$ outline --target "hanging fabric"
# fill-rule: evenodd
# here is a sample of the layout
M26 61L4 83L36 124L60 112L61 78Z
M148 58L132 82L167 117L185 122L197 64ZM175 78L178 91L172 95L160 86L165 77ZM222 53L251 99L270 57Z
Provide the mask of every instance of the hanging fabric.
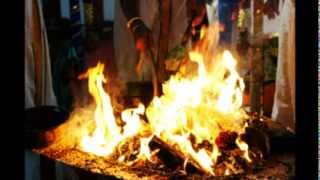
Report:
M31 1L25 1L25 67L25 108L28 108L36 106L49 105L56 105L56 99L55 95L53 91L51 69L51 64L49 51L49 47L47 37L45 24L42 9L42 5L40 0L35 0Z
M285 0L283 5L280 11L280 19L279 45L276 80L276 85L272 118L276 121L278 121L289 127L294 131L295 127L295 5L292 0Z

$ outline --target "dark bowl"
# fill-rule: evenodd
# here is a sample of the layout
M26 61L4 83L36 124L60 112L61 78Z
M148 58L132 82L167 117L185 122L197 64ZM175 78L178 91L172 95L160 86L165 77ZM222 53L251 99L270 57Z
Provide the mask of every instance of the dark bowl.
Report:
M24 127L25 131L24 135L25 139L25 147L28 148L37 148L49 145L50 143L54 138L48 138L48 135L50 135L50 130L51 130L63 123L68 119L69 115L69 113L65 110L61 108L54 106L39 106L41 107L37 107L25 109L25 116Z

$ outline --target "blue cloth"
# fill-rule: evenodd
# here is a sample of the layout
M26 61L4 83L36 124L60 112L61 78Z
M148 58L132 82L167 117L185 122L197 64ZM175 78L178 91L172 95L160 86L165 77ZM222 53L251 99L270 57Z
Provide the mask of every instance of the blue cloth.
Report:
M232 14L236 7L238 3L238 0L219 0L218 5L219 22L224 25L224 31L220 33L220 44L229 44L231 43L232 27L233 23L231 17L232 19Z

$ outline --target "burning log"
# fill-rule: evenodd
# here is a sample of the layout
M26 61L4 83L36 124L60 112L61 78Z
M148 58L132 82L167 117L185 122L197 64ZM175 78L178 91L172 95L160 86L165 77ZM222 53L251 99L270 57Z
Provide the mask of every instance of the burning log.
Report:
M226 132L221 132L215 142L217 145L219 149L223 150L232 149L236 148L236 144L235 142L238 136L239 135L235 132L231 132L225 131Z
M264 121L252 121L246 129L245 133L238 135L237 133L225 131L220 133L215 142L219 148L222 154L219 158L215 166L213 167L215 175L225 175L226 171L235 174L241 174L250 171L254 171L255 168L263 166L265 160L270 154L272 149L274 151L279 149L278 145L271 141L276 138L274 134L280 133L281 130L283 135L288 136L288 131L286 134L283 127L276 127L277 125L271 120ZM160 151L165 151L169 157L170 161L168 162L164 162L166 166L175 168L182 164L185 161L190 169L195 168L197 172L206 173L196 161L190 157L187 157L181 152L172 146L169 145L160 139L155 137L151 140L157 147L161 149ZM249 163L242 157L244 152L237 148L236 141L238 137L249 145L249 155L253 162ZM201 145L193 148L198 149ZM282 143L287 144L287 142L281 141ZM281 140L277 136L278 142ZM166 161L166 156L162 160ZM211 147L207 147L208 149Z
M217 164L212 167L214 170L214 174L220 176L226 175L226 171L233 174L239 174L245 172L245 170L249 170L249 166L246 161L242 157L243 153L240 149L236 148L236 143L237 133L223 132L217 139L216 141L222 149L222 155L218 157ZM169 145L159 138L155 136L152 140L156 147L160 148L160 153L165 154L163 155L168 157L159 156L168 167L179 168L179 164L184 164L182 171L186 171L188 170L193 171L195 170L200 173L207 174L208 172L203 169L200 164L198 164L196 160L191 157L193 156L186 157L186 155L181 152L174 147ZM170 159L169 161L166 159Z
M181 152L177 150L163 141L159 138L155 136L152 140L153 146L160 148L160 152L158 152L164 156L160 157L162 161L166 164L166 166L173 168L178 168L176 167L182 164L183 164L186 166L182 168L185 168L187 167L187 165L191 165L191 168L196 168L199 172L206 173L200 166L197 162L190 157L185 157L185 155ZM170 160L167 159L171 158L170 159ZM184 163L187 162L187 164Z

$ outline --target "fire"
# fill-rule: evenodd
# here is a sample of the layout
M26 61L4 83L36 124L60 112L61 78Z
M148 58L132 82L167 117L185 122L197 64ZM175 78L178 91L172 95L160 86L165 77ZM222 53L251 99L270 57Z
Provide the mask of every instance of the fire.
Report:
M103 74L104 65L100 63L95 67L89 69L86 74L82 75L82 78L88 77L89 81L88 85L90 94L93 96L96 104L96 107L94 117L95 123L95 127L94 131L92 135L87 135L82 138L80 145L81 150L95 154L99 156L110 156L122 142L132 137L137 135L145 129L144 125L145 126L139 116L140 115L144 114L145 108L143 104L139 104L137 108L128 109L124 110L121 114L121 120L126 124L122 127L117 124L116 120L111 103L110 96L105 91L102 84L107 82ZM150 158L150 151L147 143L150 138L141 139L141 145L140 157L145 157Z
M191 72L192 76L184 71L180 71L163 84L163 95L159 97L155 97L147 108L141 103L135 108L126 109L122 112L120 117L116 117L111 103L111 99L108 93L104 90L103 85L107 80L103 73L104 65L100 63L95 67L91 68L79 78L88 78L88 86L90 94L94 97L95 105L94 116L90 117L85 117L88 121L92 121L94 126L90 131L87 127L83 132L81 139L79 143L79 148L83 151L104 157L109 157L114 154L119 153L119 149L125 144L135 140L139 145L138 150L128 149L129 153L135 154L136 160L141 161L152 161L152 157L156 154L150 150L149 145L154 136L183 154L185 159L184 168L189 160L195 161L200 168L206 172L214 175L214 167L222 153L216 143L216 140L221 132L230 131L239 134L244 133L245 123L247 115L242 108L242 96L244 89L244 83L237 71L237 61L227 49L218 55L213 49L216 43L217 38L216 34L220 28L210 27L201 31L201 42L189 54L190 62L197 67ZM235 143L243 153L243 157L250 163L249 146L238 137ZM120 151L117 158L118 162L126 162L126 155ZM232 167L228 167L223 174L231 174ZM142 120L141 116L145 114L148 121ZM188 69L187 65L181 68Z
M246 143L238 139L237 138L236 142L239 148L243 151L244 151L244 158L249 162L251 162L251 160L249 156L249 150L248 152L249 147Z
M152 152L151 154L149 147L149 144L152 138L152 135L151 137L143 138L140 139L140 153L138 155L138 159L147 160L152 161L151 156Z
M83 151L92 152L100 156L106 156L110 154L114 151L116 145L121 141L120 128L117 126L115 118L113 114L113 110L111 105L111 101L109 96L103 89L103 83L106 83L106 79L104 78L103 71L104 65L99 63L96 68L89 69L85 75L89 77L88 86L90 94L94 97L96 104L96 108L94 116L95 123L96 127L94 132L92 136L85 136L82 141L80 145Z
M236 61L230 52L226 50L220 55L213 55L204 50L211 50L208 44L203 44L199 47L189 53L189 59L197 64L197 75L191 78L179 73L171 77L168 81L163 84L163 96L154 98L152 102L146 111L147 116L152 129L156 136L172 146L176 147L180 151L189 159L195 160L203 170L213 175L213 167L220 153L215 141L220 132L227 130L240 133L244 133L244 121L248 115L241 109L244 86L243 80L236 71ZM244 142L236 141L240 149L246 152L246 159L250 159L247 153L248 147ZM209 141L211 148L197 148L193 146ZM206 34L201 34L202 38L211 38ZM212 65L210 67L206 66L205 62ZM190 141L192 135L194 138L194 142ZM203 42L212 42L210 39Z

